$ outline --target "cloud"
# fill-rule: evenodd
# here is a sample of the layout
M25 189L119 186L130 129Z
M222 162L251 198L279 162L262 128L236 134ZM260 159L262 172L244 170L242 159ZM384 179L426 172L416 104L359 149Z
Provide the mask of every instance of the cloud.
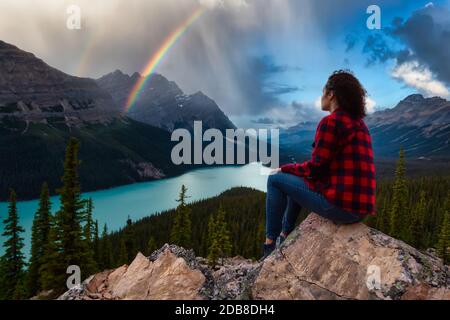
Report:
M374 113L376 109L377 104L376 101L369 97L367 97L366 100L366 110L368 114Z
M448 97L450 82L450 39L450 12L448 8L429 3L416 11L406 20L398 17L394 19L391 25L382 33L368 35L362 51L368 56L367 64L372 65L393 60L395 65L391 72L391 76L408 86L416 89L425 95Z
M417 61L411 61L396 66L392 71L392 77L403 82L407 85L416 89L428 97L432 96L449 97L449 91L443 83L435 79L432 73L429 69L425 67L420 65Z
M446 7L434 5L427 5L427 6L415 12L405 21L397 19L395 25L388 31L392 36L397 37L403 41L412 52L410 59L415 59L422 65L426 65L437 78L446 84L450 85L450 55L450 10Z
M367 61L367 65L372 65L376 63L383 63L391 59L396 58L397 52L391 49L387 42L386 38L381 34L374 34L376 35L370 34L366 39L363 49L363 53L366 53L368 56Z

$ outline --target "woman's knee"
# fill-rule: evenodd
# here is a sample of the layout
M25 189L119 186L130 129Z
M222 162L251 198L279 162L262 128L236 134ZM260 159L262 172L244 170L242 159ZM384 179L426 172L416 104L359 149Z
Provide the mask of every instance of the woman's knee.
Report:
M284 174L285 173L279 172L278 173L270 175L269 174L267 185L268 183L268 187L270 187L272 186L279 181Z

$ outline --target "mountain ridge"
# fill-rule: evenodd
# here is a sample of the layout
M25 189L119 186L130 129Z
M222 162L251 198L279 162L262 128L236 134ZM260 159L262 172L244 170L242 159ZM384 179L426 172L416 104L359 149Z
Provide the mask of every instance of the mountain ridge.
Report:
M81 125L85 123L106 123L121 117L120 111L112 99L109 93L99 87L94 80L87 78L81 78L69 75L57 69L50 66L33 54L22 50L15 46L0 40L0 120L11 119L36 123L45 123L49 122L70 125Z
M413 94L400 101L394 108L378 111L366 117L365 121L371 132L374 150L376 157L397 158L400 147L405 149L407 157L445 157L450 156L450 102L440 97L425 98L420 94ZM281 145L291 153L309 154L317 124L305 123L281 131Z
M193 130L193 121L202 121L204 129L209 129L214 128L223 131L227 129L235 129L236 127L215 102L201 91L188 95L184 93L174 81L170 81L160 74L155 73L145 82L144 86L141 90L138 98L127 115L134 120L146 123L167 130L171 132L176 129L181 128ZM116 70L96 80L100 87L109 92L117 104L124 109L129 95L136 82L143 76L136 72L132 76L125 74L120 70Z

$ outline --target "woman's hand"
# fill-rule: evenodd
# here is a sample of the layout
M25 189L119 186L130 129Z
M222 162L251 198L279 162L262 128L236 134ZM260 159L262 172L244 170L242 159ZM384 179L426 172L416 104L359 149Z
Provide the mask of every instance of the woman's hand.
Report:
M281 173L282 172L281 168L276 168L278 169L275 169L271 171L271 175L278 174L276 173Z

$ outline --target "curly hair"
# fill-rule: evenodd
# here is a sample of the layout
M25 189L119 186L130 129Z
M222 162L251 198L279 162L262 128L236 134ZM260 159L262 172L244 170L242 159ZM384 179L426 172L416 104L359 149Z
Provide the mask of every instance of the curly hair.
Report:
M355 117L363 118L367 115L366 110L366 102L367 92L358 79L354 76L352 72L348 70L337 70L329 78L325 87L326 91L328 92L332 91L336 97L339 106Z

